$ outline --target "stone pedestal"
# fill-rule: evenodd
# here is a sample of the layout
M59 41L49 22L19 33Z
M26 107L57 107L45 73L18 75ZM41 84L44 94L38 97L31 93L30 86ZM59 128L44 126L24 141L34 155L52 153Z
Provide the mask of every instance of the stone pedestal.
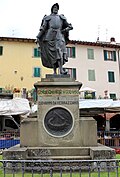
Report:
M106 149L105 146L101 146L97 142L97 125L95 120L91 117L80 117L79 110L79 90L82 84L69 77L69 75L65 76L57 75L48 75L42 79L34 85L37 91L38 101L38 111L36 117L32 116L22 120L21 124L20 135L20 146L17 146L4 151L3 156L4 159L59 159L57 160L64 159L95 159L98 153L101 158L100 153L104 152L106 159L110 157L114 159L115 153L111 148Z
M97 142L96 121L91 118L79 118L79 90L82 85L81 83L74 80L70 78L54 78L45 78L40 81L42 82L37 82L35 85L37 91L38 99L38 112L37 119L31 118L24 120L21 125L21 144L20 142L21 147L26 146L33 147L37 146L38 147L73 147L92 146L96 146Z

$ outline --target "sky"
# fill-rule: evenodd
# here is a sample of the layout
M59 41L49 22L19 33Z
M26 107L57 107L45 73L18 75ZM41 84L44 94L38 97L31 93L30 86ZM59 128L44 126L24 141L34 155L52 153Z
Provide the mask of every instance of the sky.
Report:
M48 15L51 13L51 6L55 3L59 3L59 14L64 14L68 22L72 24L73 28L70 32L70 40L78 40L83 41L96 42L97 38L101 41L105 41L109 42L111 37L114 37L117 43L120 43L120 0L63 0L0 0L0 37L13 37L30 38L35 39L39 31L40 24L42 19L45 14Z

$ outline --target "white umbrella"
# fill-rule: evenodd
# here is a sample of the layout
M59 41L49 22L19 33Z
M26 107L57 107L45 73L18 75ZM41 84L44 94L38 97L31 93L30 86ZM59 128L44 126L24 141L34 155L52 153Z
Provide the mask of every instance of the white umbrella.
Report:
M85 88L81 88L80 91L81 92L96 92L96 90L92 88L88 87L83 87Z

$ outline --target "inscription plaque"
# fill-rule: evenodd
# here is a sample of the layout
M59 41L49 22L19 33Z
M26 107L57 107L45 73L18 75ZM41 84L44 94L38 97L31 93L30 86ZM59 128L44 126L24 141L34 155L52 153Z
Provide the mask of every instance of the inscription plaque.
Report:
M69 133L72 128L73 124L73 120L72 116L70 112L64 108L58 107L54 107L56 108L53 108L49 111L47 113L44 119L44 125L46 129L48 132L49 133L54 136L61 137L59 136L64 136Z

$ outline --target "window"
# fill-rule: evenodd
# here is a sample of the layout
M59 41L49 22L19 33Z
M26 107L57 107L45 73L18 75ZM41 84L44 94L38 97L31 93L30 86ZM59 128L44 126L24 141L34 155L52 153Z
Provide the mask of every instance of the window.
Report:
M40 57L40 50L39 52L38 48L34 48L34 57Z
M88 60L89 59L94 59L94 50L92 49L87 49Z
M0 46L0 55L3 55L3 46Z
M10 128L14 129L18 129L18 127L13 120L7 119L5 119L5 128L9 127Z
M0 88L0 93L2 93L3 89L4 88Z
M95 92L90 93L92 92L87 92L87 90L84 94L84 98L87 99L95 99Z
M104 50L104 60L107 60L116 61L116 51L110 51Z
M71 58L75 58L76 54L75 49L75 47L67 47L67 56Z
M88 80L91 81L95 81L95 70L88 70Z
M33 76L36 77L40 77L41 72L40 74L40 68L39 67L35 67L33 73L34 71Z
M115 82L114 73L113 71L108 71L108 81L111 82Z
M68 75L69 73L71 77L75 79L76 79L76 68L64 68L68 73Z
M116 94L114 93L110 93L110 99L116 100Z

